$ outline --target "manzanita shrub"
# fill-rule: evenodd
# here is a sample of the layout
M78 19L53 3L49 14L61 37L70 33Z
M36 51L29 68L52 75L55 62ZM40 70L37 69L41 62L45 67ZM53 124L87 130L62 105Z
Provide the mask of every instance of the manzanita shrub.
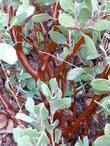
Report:
M15 123L16 126L13 130L13 136L18 146L62 146L69 145L82 146L87 146L91 145L96 146L110 145L110 126L109 122L110 110L109 111L110 102L110 45L109 41L110 37L110 0L0 0L0 59L1 69L0 73L1 77L0 84L0 100L5 112ZM17 112L9 100L9 96L13 97L19 109ZM79 113L78 100L84 100L84 110ZM92 130L91 125L94 123L91 121L96 121L98 128L95 129L95 134L92 134ZM105 114L106 123L104 123L105 128L101 126L101 114Z
M54 78L50 80L49 83L51 90L49 90L48 86L43 82L39 80L38 81L38 86L41 91L45 96L49 104L50 112L50 114L43 102L38 104L39 105L35 105L34 100L31 98L27 98L25 105L26 110L29 112L29 115L27 115L23 113L17 113L16 118L26 122L30 124L31 125L27 128L24 128L24 129L20 127L14 128L13 132L14 138L18 145L19 146L31 145L34 146L34 145L39 146L47 145L52 144L50 145L55 146L55 144L59 144L59 141L61 144L59 145L64 146L65 146L62 136L61 130L57 128L58 124L59 124L59 120L54 120L54 115L56 111L66 109L70 107L71 103L71 99L69 98L62 98L62 92L60 88L58 86L57 82L55 78Z

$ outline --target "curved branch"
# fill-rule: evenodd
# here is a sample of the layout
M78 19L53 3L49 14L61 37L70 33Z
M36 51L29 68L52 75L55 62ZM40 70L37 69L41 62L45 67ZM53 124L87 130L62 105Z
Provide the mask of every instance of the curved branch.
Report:
M18 27L14 28L14 32L16 37L15 39L16 41L16 45L15 46L18 57L22 63L27 72L36 80L40 77L38 72L29 62L22 49L22 26L16 26Z

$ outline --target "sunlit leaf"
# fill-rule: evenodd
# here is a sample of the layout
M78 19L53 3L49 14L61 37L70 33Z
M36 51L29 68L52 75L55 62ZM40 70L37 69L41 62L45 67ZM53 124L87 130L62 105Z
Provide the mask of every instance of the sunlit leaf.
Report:
M66 13L60 13L58 19L60 24L65 27L75 27L75 25L74 20L72 16Z
M28 123L32 123L34 120L29 116L23 113L17 113L16 118L20 120L24 121Z
M16 63L18 59L15 49L11 46L5 43L0 43L0 60L2 60L12 65Z
M34 108L35 104L34 106L34 100L31 98L27 98L27 100L25 104L25 108L30 112L34 112Z

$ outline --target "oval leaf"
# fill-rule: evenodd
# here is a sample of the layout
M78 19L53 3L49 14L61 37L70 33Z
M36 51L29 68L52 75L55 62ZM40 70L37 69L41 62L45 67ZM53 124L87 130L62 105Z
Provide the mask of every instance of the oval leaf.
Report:
M41 13L43 14L38 14L33 16L32 19L33 21L37 23L41 23L49 20L53 18L52 17L45 13Z
M91 14L89 10L86 8L82 8L79 13L78 19L82 22L86 23L84 22L86 21L90 18Z
M110 84L109 80L103 79L96 79L92 81L91 84L93 89L100 92L109 92L110 90Z
M110 138L109 138L105 136L101 136L99 137L94 141L93 146L109 146L110 144Z
M29 5L28 6L22 5L17 9L16 16L17 16L24 12L28 13L27 14L27 16L25 17L27 17L31 16L34 12L34 7Z
M19 25L23 23L25 20L27 16L27 14L28 13L25 12L21 13L18 15L12 18L10 23L11 25L11 27L15 25Z
M35 107L34 100L33 99L28 97L26 103L25 102L25 107L27 110L28 111L33 113L34 111L34 105Z
M71 99L69 98L65 98L61 99L58 99L53 101L51 105L51 112L54 113L58 110L61 110L69 108L71 105Z
M73 1L71 0L60 0L60 4L61 8L65 10L65 11L68 10L72 10L73 8Z
M99 56L96 48L93 41L92 40L89 36L85 35L84 36L86 45L88 49L87 51L88 55L87 56L87 60L90 60L95 59Z
M76 80L83 72L84 74L84 72L83 68L73 68L75 69L71 69L68 74L67 77L68 80Z
M18 57L17 57L15 49L11 46L5 43L0 43L0 59L12 65L15 64L18 59Z
M29 116L23 113L17 113L16 118L23 121L28 123L32 123L34 120Z
M105 135L109 138L110 136L110 124L107 123L104 130Z
M55 43L62 44L66 44L66 39L64 35L58 32L54 31L50 31L49 35L50 33L50 37Z
M102 19L104 20L98 20L100 21L96 22L92 28L92 29L100 31L105 30L110 28L110 22L108 20Z
M92 12L92 5L91 0L84 0L84 2L90 12Z
M72 16L66 13L60 13L58 19L60 24L65 27L75 27L75 25L74 20Z

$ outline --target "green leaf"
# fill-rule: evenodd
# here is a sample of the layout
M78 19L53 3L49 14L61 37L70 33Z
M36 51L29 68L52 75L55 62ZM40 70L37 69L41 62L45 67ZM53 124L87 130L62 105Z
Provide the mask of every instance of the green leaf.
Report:
M84 74L84 72L83 68L74 68L70 70L67 75L67 79L71 81L74 80L76 80L83 72Z
M108 136L106 137L110 138L110 124L107 123L104 130L105 136Z
M101 79L96 79L91 82L91 85L94 90L101 92L109 92L110 90L110 84L109 80L103 79L99 78Z
M23 4L24 5L19 6L18 10L17 8L16 16L17 16L23 13L27 13L27 16L25 17L28 17L32 15L33 15L34 11L34 7L29 5L27 5L27 6Z
M71 0L60 0L60 4L61 8L65 10L65 11L68 10L72 10L73 8L73 1Z
M60 98L58 99L62 98L62 91L59 87L56 93L54 93L53 99Z
M9 14L8 13L4 13L0 12L0 25L4 27L8 26L9 20Z
M56 120L51 124L48 123L46 126L46 128L50 134L53 134L53 130L58 126L59 122L59 120Z
M7 63L12 65L16 63L18 59L15 49L11 46L5 43L0 43L0 60L2 60L6 62L7 62Z
M90 60L95 59L99 56L96 48L93 41L92 40L89 36L85 35L84 36L86 45L88 49L88 51L87 49L88 53L87 60Z
M50 143L50 142L45 132L42 132L40 136L36 145L39 146L47 145L46 146Z
M28 123L31 123L35 120L33 119L29 116L23 113L17 113L16 118L20 120L24 121Z
M11 26L9 27L15 26L13 25L18 25L22 24L25 20L27 16L27 14L28 13L25 12L21 13L18 15L12 18L11 23L10 21Z
M17 142L19 140L19 136L20 138L23 134L23 130L19 125L17 128L13 128L13 136L15 141Z
M100 102L104 107L108 108L110 106L108 106L110 103L110 97L108 96L104 97L104 98L100 100Z
M59 22L62 26L67 27L75 27L75 25L74 20L72 16L66 13L60 13L58 17Z
M110 12L110 3L109 0L106 4L105 2L105 10L109 12Z
M56 93L59 88L58 87L57 81L56 78L51 78L53 79L50 79L49 83L51 90L52 94Z
M87 136L86 135L83 139L84 146L89 146L89 141Z
M84 0L85 3L89 11L92 12L92 5L91 0Z
M98 31L101 31L106 30L110 28L110 22L107 20L104 19L100 20L94 24L95 25L91 28Z
M44 103L40 103L37 107L39 107L40 111L40 118L43 120L47 118L48 116L48 111L45 106Z
M93 146L109 146L110 144L110 138L105 136L101 136L99 137L93 142Z
M52 17L45 13L41 13L41 14L34 15L32 18L33 21L37 23L41 23L52 19Z
M75 146L89 146L89 144L88 137L86 135L83 139L83 140L82 142L80 138L79 137L77 142L76 142Z
M58 32L54 31L50 31L50 33L49 31L50 37L55 43L60 44L66 44L67 43L66 40L65 36L62 34Z
M44 95L44 96L49 97L51 96L51 93L48 87L45 83L42 83L41 88L41 90Z
M35 107L34 100L33 99L28 97L26 103L25 102L25 107L27 110L28 111L33 113L34 111L34 105Z
M20 140L21 142L21 139L19 139L26 135L29 136L30 141L34 144L35 140L38 136L38 133L35 128L34 130L32 127L26 128L21 128L19 125L18 127L13 129L13 135L14 139L18 144Z
M66 109L70 107L71 105L71 99L69 98L63 98L61 99L57 99L53 101L51 105L51 109L52 113L54 113L58 110Z
M109 116L110 116L110 112L107 106L104 105L105 103L104 104L100 102L95 101L102 109L104 111L106 119L108 115ZM106 102L106 104L107 104L107 103Z
M60 129L56 128L55 131L55 143L57 143L58 144L61 138L62 134Z
M80 11L78 18L80 21L85 23L85 21L86 21L90 18L91 14L87 8L82 8Z
M98 0L91 0L92 8L92 12L96 11L98 8Z
M20 137L17 143L18 143L18 146L31 146L32 144L29 136L27 135L23 135L25 136Z

